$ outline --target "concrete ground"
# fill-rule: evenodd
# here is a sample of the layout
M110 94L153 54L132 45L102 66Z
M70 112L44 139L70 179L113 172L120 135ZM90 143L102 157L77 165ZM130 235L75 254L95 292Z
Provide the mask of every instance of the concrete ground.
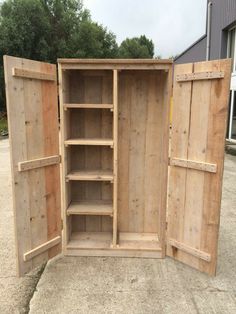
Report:
M0 141L0 180L1 185L0 194L0 306L0 313L25 313L29 307L29 313L35 314L48 313L96 313L132 313L148 314L153 313L179 313L183 314L199 313L236 314L236 157L226 154L221 220L217 277L212 278L168 258L164 260L117 258L59 257L49 262L41 275L39 270L21 279L15 278L15 269L11 196L9 164L8 140Z

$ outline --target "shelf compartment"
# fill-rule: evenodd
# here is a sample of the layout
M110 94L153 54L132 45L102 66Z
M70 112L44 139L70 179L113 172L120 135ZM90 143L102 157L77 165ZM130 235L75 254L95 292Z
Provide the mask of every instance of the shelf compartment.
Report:
M113 175L112 171L102 170L74 170L76 171L72 171L66 176L66 180L67 182L70 181L113 181Z
M109 146L113 147L113 140L108 138L73 138L71 139L65 140L65 142L64 142L66 146L71 145L85 145L102 146Z
M88 103L84 104L80 104L70 103L66 103L68 104L64 104L64 110L71 109L113 109L113 104L86 104Z
M161 247L159 242L158 235L155 233L136 233L124 232L120 232L119 235L119 242L118 249L137 250L161 251Z
M67 215L89 215L108 216L112 216L113 214L113 206L112 201L106 200L84 200L82 201L77 201L71 202L71 203L67 209Z
M111 247L112 241L112 232L73 232L67 245L67 249L107 249Z

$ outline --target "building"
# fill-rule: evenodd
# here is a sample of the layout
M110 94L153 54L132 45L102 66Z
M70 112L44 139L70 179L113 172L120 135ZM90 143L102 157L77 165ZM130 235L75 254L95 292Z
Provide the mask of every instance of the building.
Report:
M227 135L227 139L236 143L236 0L207 0L207 6L206 33L182 53L174 60L176 64L209 60L228 58L232 58L232 64L231 87L230 97L229 114Z

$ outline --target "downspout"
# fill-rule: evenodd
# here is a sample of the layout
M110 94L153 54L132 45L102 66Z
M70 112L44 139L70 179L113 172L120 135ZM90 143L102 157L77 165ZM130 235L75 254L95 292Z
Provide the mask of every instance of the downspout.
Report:
M206 61L209 61L210 57L210 44L211 28L211 16L212 6L212 2L208 2L208 6L207 21L207 40L206 57Z

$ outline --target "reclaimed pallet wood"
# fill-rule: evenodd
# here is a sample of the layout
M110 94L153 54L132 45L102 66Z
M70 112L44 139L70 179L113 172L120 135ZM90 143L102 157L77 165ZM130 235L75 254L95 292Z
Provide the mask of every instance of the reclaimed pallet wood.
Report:
M19 58L4 56L4 64L10 140L13 184L13 191L14 211L16 235L16 243L18 274L22 275L56 255L61 251L61 244L57 240L52 247L48 245L47 250L39 251L40 254L27 255L28 257L24 259L24 255L47 242L61 235L60 200L60 178L58 160L56 156L57 164L49 165L45 167L34 168L33 170L20 172L18 169L19 162L22 168L25 162L42 158L59 155L58 119L57 106L56 65L53 65ZM35 73L43 73L42 77L38 78L31 75L31 79L26 78L26 70ZM16 73L25 75L13 76L13 68L22 70Z
M173 258L211 275L216 274L217 246L220 212L223 167L224 157L224 145L226 129L230 65L230 60L222 60L175 66L175 77L203 72L224 73L224 77L216 77L203 80L186 81L180 83L174 80L174 106L172 127L171 150L170 160L187 160L186 167L177 167L171 163L169 185L168 227L167 236L167 254ZM193 166L189 167L189 161L199 161ZM200 253L204 251L205 257L209 256L212 258L202 258ZM178 245L173 244L175 240Z

